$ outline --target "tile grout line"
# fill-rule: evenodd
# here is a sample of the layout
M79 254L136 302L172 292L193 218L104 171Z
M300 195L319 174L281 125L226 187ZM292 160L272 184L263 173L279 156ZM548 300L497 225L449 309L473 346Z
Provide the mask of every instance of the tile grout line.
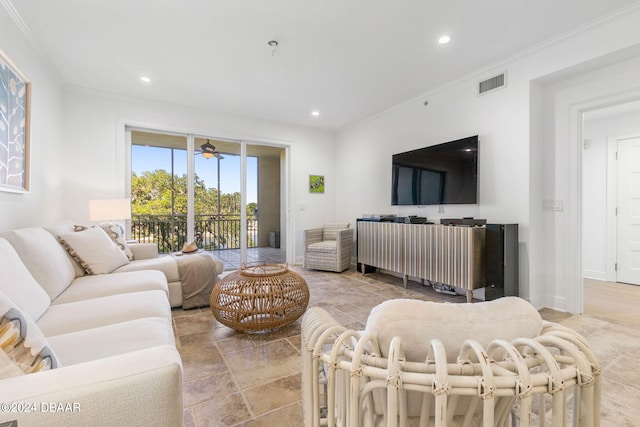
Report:
M255 418L255 414L254 414L252 409L248 402L238 381L228 362L226 355L222 350L218 344L218 340L215 343L216 348L220 354L232 380L250 416L249 420L243 420L242 423L249 421Z

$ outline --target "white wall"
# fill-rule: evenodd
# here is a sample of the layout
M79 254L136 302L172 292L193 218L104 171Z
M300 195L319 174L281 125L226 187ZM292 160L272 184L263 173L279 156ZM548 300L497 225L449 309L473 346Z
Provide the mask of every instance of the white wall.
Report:
M0 8L0 48L32 83L31 110L31 192L23 194L0 192L0 231L31 225L43 225L49 223L56 218L62 207L60 200L65 190L60 179L60 157L63 141L61 137L61 91L59 77L49 62L32 47L2 6Z
M582 155L583 219L583 269L585 277L600 280L607 280L607 182L607 142L609 138L617 138L635 136L640 136L640 111L636 111L612 116L592 118L593 114L585 113L584 119L583 136L585 143ZM610 219L615 222L614 218Z
M579 182L575 161L567 144L569 123L567 110L563 117L549 116L549 107L556 112L564 108L555 106L556 100L547 96L546 86L563 77L564 71L571 75L582 73L586 64L592 69L598 65L589 62L597 59L603 63L623 59L624 55L617 56L619 51L640 45L640 32L636 29L640 18L640 9L635 8L603 21L597 26L573 33L456 83L413 100L338 133L340 151L337 168L340 181L346 184L338 190L338 220L352 220L366 213L394 213L400 215L416 214L431 217L446 217L473 216L487 219L491 222L518 223L520 234L520 295L531 300L536 305L577 312L581 311L580 296L576 297L573 285L582 272L571 267L580 261L572 247L580 238L570 225L578 211L567 194L575 182ZM446 206L443 214L435 207L390 207L391 154L447 141L476 134L480 135L479 206ZM476 96L475 87L477 81L507 69L509 87L481 97ZM543 212L544 200L560 200L564 202L563 212ZM556 120L566 122L562 136L555 126ZM608 57L615 51L616 57Z
M336 220L335 196L336 192L335 168L333 160L335 156L335 137L333 132L252 119L218 112L119 96L76 88L66 88L64 93L63 116L65 140L62 181L65 188L64 205L60 217L80 221L88 219L88 200L95 198L112 198L123 197L126 193L125 175L126 171L124 128L125 124L157 129L244 140L251 142L269 142L290 147L291 189L291 207L292 241L290 259L301 262L302 230ZM324 195L310 195L308 191L308 174L325 174L327 183Z
M341 182L347 183L338 193L338 205L339 219L352 221L366 213L393 213L401 216L412 215L425 216L429 219L468 216L487 219L495 223L518 223L520 227L521 255L526 255L528 215L528 173L529 165L527 129L528 117L527 93L529 88L516 80L510 70L508 87L480 97L476 93L476 79L470 79L454 86L413 101L373 119L340 132L338 138L341 155L338 168ZM441 212L439 206L414 207L390 205L391 189L391 154L449 141L479 134L479 205L446 205ZM522 296L528 296L527 281L521 280ZM527 272L526 256L519 264ZM505 70L498 67L485 75Z

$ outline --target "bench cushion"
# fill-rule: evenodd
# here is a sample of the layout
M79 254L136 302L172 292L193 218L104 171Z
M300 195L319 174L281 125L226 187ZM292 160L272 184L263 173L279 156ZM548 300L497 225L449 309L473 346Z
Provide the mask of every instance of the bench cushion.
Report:
M532 338L541 334L543 321L537 310L525 300L517 297L504 297L491 302L469 303L447 303L402 299L389 300L373 308L367 321L366 332L377 336L381 351L386 358L392 338L396 336L401 338L407 360L412 361L423 362L427 357L432 339L438 339L443 343L449 362L454 364L462 344L468 339L474 339L484 347L496 339L510 341L517 338Z
M336 253L337 249L337 242L334 240L326 240L320 242L309 244L307 247L307 252L331 253Z

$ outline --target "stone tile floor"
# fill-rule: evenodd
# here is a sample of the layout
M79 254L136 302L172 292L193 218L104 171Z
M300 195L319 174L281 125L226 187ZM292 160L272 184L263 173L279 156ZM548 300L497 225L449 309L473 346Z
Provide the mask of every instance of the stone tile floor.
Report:
M208 308L187 310L173 310L173 316L177 342L184 366L184 426L234 426L241 427L302 426L300 335L300 320L275 332L249 335L237 332L217 322ZM602 426L637 426L640 414L636 401L640 391L640 332L635 327L596 316L575 316L544 309L540 311L544 318L573 328L584 335L594 349L603 367ZM293 265L292 269L304 277L310 289L310 306L322 306L344 325L356 329L363 328L371 308L387 299L406 298L439 301L465 302L465 297L437 293L430 288L411 281L405 290L400 279L377 273L364 276L354 271L336 273L309 271Z

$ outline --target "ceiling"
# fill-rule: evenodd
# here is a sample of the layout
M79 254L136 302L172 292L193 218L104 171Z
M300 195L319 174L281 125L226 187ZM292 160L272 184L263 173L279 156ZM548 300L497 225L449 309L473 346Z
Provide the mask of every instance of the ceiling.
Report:
M300 125L332 129L338 129L385 110L538 44L633 4L639 0L399 0L393 1L371 0L120 0L98 1L74 0L1 0L3 5L24 22L27 34L54 66L66 84ZM451 43L439 45L437 39L444 33L451 35ZM279 41L275 54L267 42L272 40ZM151 83L140 82L141 75L151 77ZM310 116L313 110L320 112L317 117Z

